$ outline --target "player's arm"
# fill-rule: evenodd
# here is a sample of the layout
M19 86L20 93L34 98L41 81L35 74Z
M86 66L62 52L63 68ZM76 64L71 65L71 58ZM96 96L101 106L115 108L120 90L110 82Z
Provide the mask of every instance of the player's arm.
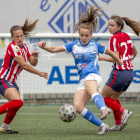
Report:
M46 46L46 42L41 42L43 41L37 43L37 44L40 48L52 53L60 52L64 52L65 50L63 46L54 47L52 46Z
M36 66L38 62L38 52L34 51L32 51L32 53L30 57L28 59L29 63L33 66Z
M133 44L133 59L132 60L135 58L138 52L135 46Z
M106 57L100 54L99 57L99 59L97 60L102 61L113 62L117 62L111 57ZM119 57L119 52L114 52L118 57Z
M114 52L107 48L106 47L105 54L112 56L110 57L108 57L104 58L104 61L113 62L117 62L119 64L117 65L122 65L122 61L119 57L119 52L114 53Z
M34 74L36 74L40 76L45 78L46 80L48 77L48 73L44 72L41 72L35 69L27 63L25 61L23 57L24 56L19 55L19 56L14 57L14 60L25 70Z

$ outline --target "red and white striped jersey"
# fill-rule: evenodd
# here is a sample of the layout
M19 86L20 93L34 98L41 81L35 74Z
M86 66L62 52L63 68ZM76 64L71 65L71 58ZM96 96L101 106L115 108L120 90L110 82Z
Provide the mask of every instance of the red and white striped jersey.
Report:
M27 57L28 59L31 55L31 53L29 49L26 45L27 44L23 43L22 47L19 47L14 41L12 42L8 45L4 59L2 66L0 70L0 78L2 78L8 80L13 83L14 83L17 78L17 77L20 73L22 71L22 67L14 60L14 57L21 55L22 55L26 63L27 61Z
M123 64L122 65L118 65L117 63L114 63L113 68L116 65L116 69L123 70L128 70L133 69L133 66L131 62L133 57L133 48L134 42L130 39L129 35L123 32L119 32L115 34L111 37L110 42L110 50L112 50L114 52L119 52L119 59L120 57L123 61Z

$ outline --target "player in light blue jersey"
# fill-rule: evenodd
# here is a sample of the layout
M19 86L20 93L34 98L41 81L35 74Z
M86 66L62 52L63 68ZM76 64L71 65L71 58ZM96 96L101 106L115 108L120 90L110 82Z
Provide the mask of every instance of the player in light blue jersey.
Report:
M107 114L108 114L112 111L110 109L106 108L103 97L102 96L99 92L99 91L101 87L102 81L97 65L99 54L99 53L104 54L104 53L109 55L121 66L122 62L116 54L107 48L103 45L99 43L95 42L91 40L93 30L94 28L95 30L98 25L97 19L100 15L98 12L103 10L101 8L97 8L93 6L90 6L90 8L86 10L86 14L81 13L81 16L79 21L76 25L74 30L79 32L80 41L73 42L66 44L63 46L56 47L50 46L46 46L46 42L39 42L38 45L41 48L47 51L52 53L61 52L71 53L73 56L75 60L75 64L77 68L80 79L79 80L79 85L76 92L74 96L73 104L79 114L86 119L95 125L100 127L100 132L97 134L104 134L109 130L109 126L101 121L102 120L106 118ZM83 106L88 102L91 97L94 102L95 102L96 106L100 109L101 113L101 120L96 117L93 113Z

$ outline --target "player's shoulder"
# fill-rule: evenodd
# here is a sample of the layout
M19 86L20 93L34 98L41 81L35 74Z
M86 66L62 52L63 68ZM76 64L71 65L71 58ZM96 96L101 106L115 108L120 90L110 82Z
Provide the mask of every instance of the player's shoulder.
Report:
M94 45L98 47L103 46L101 47L106 46L100 43L95 41L91 41L90 44L94 46Z
M74 45L79 46L80 46L80 41L75 41L73 42L69 42L63 46L68 46L71 47L69 46L73 47Z
M80 45L80 41L75 41L70 43L74 44L72 45Z
M16 43L13 41L8 45L7 49L13 48L14 46L14 48L18 47Z
M126 33L124 32L120 32L115 34L110 38L120 38L124 37L128 37L130 36Z

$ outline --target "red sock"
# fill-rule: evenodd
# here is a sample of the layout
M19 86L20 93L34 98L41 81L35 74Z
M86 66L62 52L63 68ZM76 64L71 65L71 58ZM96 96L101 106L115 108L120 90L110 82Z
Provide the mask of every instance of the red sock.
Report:
M14 100L12 101L11 101L1 106L0 107L0 114L7 113L5 112L10 112L12 110L16 110L20 108L21 106L22 108L23 102L22 100Z
M6 115L5 119L3 123L8 124L10 124L15 116L17 111L20 109L16 110L12 110L6 113Z
M115 121L115 125L120 125L121 123L121 119L122 113L121 113L117 111L113 110L114 117ZM117 103L121 105L120 101L118 100L120 99L116 100Z
M124 108L113 99L109 97L105 97L107 98L104 98L105 102L106 105L110 108L118 112L119 112L123 113L125 109L126 108Z

